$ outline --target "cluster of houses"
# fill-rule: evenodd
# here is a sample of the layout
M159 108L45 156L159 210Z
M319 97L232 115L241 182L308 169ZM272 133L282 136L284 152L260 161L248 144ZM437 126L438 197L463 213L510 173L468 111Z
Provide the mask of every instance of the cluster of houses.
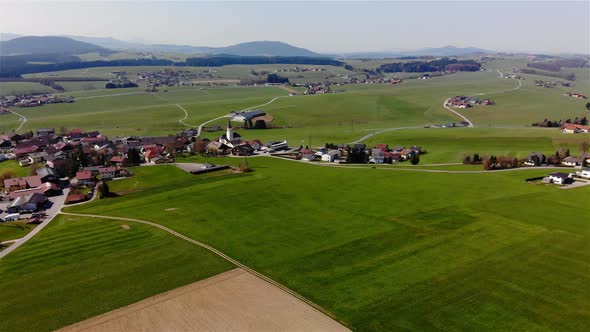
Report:
M189 86L193 85L193 79L209 79L214 78L212 71L206 70L200 73L196 73L186 70L176 70L166 69L155 72L148 72L146 71L137 73L137 82L141 82L148 87L162 87L185 86Z
M16 107L33 107L40 106L45 104L64 103L70 103L74 102L74 98L70 96L71 97L64 97L53 95L23 95L21 96L0 96L0 108L5 108L13 106Z
M206 138L196 141L188 147L188 152L205 152L210 155L223 155L248 156L262 152L275 152L289 149L287 141L272 141L265 144L256 139L248 140L243 139L241 135L235 132L230 120L228 121L228 125L224 134L214 140L210 140ZM249 116L245 113L234 113L234 116ZM200 149L205 151L198 151L199 149L198 145L201 145ZM252 116L256 116L258 114L251 114Z
M587 99L588 97L580 93L565 92L563 95L565 96L574 98L579 99Z
M302 67L304 68L297 67L293 67L291 68L286 68L280 69L276 72L323 72L327 71L326 68L316 67Z
M508 79L525 80L526 80L526 78L522 76L514 74L509 74L511 75L502 75L501 77Z
M561 166L570 167L581 167L585 164L590 164L590 154L584 153L580 157L574 156L568 156L564 158L559 161ZM531 152L523 162L524 165L529 166L535 166L546 165L547 162L554 163L543 154L538 152Z
M450 128L465 127L469 127L469 122L463 121L456 123L455 122L451 123L442 124L438 124L428 125L424 127L426 128Z
M372 79L368 79L363 82L366 84L389 84L394 85L399 84L403 82L403 79L399 78L376 78Z
M129 175L124 166L145 163L156 164L174 162L174 152L181 151L187 151L192 142L186 135L181 135L165 137L132 137L118 138L112 140L98 132L84 132L80 130L73 130L64 134L56 134L54 129L50 128L38 129L36 133L18 134L14 133L0 137L0 162L8 160L16 160L22 167L31 166L31 172L37 174L28 177L10 178L5 180L3 184L4 190L0 195L11 200L21 197L28 197L34 194L41 194L49 197L58 193L70 183L83 187L92 187L100 180L108 180Z
M584 133L589 133L590 131L590 126L583 125L579 124L566 123L561 128L563 133L571 134Z
M391 147L387 144L377 144L373 147L369 147L364 144L355 144L351 145L345 144L335 146L331 144L331 148L322 148L314 150L307 148L301 148L289 157L297 160L308 161L317 161L343 163L350 162L350 154L354 151L361 153L365 157L360 159L364 162L372 164L388 164L410 160L413 156L422 154L423 152L420 146L413 146L409 148L402 146ZM358 160L353 162L360 162Z
M574 85L574 84L570 82L558 81L549 81L535 80L535 85L539 87L550 88L552 88L556 86L571 87L575 86Z
M303 95L307 95L324 94L331 93L333 92L328 84L312 84L308 85L306 90Z
M491 105L495 105L494 101L490 99L486 99L480 100L479 98L463 96L456 96L449 99L447 105L452 107L465 109L466 108L470 108L474 105L485 105L483 106Z

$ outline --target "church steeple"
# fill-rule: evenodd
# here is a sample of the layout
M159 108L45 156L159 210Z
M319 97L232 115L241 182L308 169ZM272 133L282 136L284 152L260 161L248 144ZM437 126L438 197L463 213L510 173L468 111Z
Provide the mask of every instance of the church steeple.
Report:
M232 125L230 120L228 120L228 124L226 132L226 138L229 142L233 141L234 137Z

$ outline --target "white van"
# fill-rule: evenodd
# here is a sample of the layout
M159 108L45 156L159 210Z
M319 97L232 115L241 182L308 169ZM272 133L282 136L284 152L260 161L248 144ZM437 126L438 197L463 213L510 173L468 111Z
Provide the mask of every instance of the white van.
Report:
M19 213L15 213L13 214L9 214L5 217L5 221L16 221L21 219L19 218L21 218Z

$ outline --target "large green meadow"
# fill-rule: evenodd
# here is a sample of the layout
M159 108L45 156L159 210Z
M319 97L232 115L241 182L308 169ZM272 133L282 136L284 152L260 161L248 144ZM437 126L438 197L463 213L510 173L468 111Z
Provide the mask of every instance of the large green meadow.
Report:
M165 232L147 225L92 218L87 219L68 216L60 216L24 246L2 259L0 266L0 293L2 297L0 304L0 331L50 331L138 301L150 296L229 270L232 265L213 254L192 244L176 238Z
M377 169L336 169L265 158L251 158L248 162L255 169L253 173L202 178L187 174L171 166L133 169L136 177L112 183L111 189L123 196L69 209L76 212L132 217L154 221L209 244L302 294L331 312L341 321L356 330L465 330L581 330L590 323L587 299L590 294L589 228L583 216L589 213L590 186L565 191L553 186L525 183L524 178L546 174L547 170L523 170L503 173L451 174L388 171Z
M56 104L33 108L14 108L28 119L21 132L43 127L98 130L110 136L147 135L168 135L185 128L180 119L192 127L233 111L254 107L273 115L273 130L238 130L244 139L288 140L291 146L347 143L385 129L363 141L370 146L381 142L395 146L419 145L429 153L421 156L420 165L327 167L266 157L230 158L178 157L178 162L206 162L236 165L247 162L254 172L238 174L223 171L195 177L171 165L131 168L132 178L109 182L110 190L120 196L65 209L69 212L136 218L156 222L214 247L315 302L353 330L366 331L402 330L491 331L505 330L560 331L582 331L590 325L590 229L590 186L564 190L550 184L526 183L525 179L571 169L525 169L503 172L483 172L480 165L423 166L430 164L459 163L466 154L524 156L534 151L549 154L568 148L573 155L581 153L580 141L590 140L589 134L563 135L558 128L530 128L532 122L589 116L584 101L562 96L564 91L574 90L590 96L589 69L576 69L576 89L545 89L534 86L534 74L521 81L500 78L496 70L505 71L522 65L522 60L509 58L485 64L487 70L474 73L459 73L426 80L407 80L397 85L365 84L333 86L334 94L289 97L287 91L278 87L177 87L166 92L146 93L142 88L106 90L75 81L68 87L78 99L73 104ZM232 265L200 248L147 225L103 219L81 218L62 215L22 247L0 260L0 330L52 330L230 269ZM423 128L429 125L462 121L442 106L444 100L459 94L494 99L497 105L459 111L475 123L476 128ZM36 77L52 76L107 77L117 68L92 68L75 71L32 74ZM228 66L214 69L220 78L248 76L252 66ZM21 124L13 114L0 117L0 133L8 133ZM29 171L12 161L0 163L0 172L9 168L24 176ZM479 171L470 173L429 173L422 170ZM330 68L328 75L347 76L343 68ZM286 66L255 66L255 70L273 70ZM355 66L368 67L379 63L357 61ZM153 67L133 67L127 71L157 70ZM227 118L211 123L226 126ZM215 139L221 132L203 134Z
M445 99L457 95L467 95L494 99L497 104L492 106L481 106L459 111L477 125L509 125L526 126L546 118L554 120L588 116L584 101L563 96L563 92L573 90L590 95L590 78L588 69L579 69L575 88L540 88L533 85L537 75L524 75L529 79L521 81L500 78L495 69L500 68L507 73L508 62L486 64L487 71L471 73L459 73L426 80L409 79L398 85L365 84L332 86L337 93L324 95L287 97L288 91L275 87L184 87L170 88L168 92L146 93L142 88L109 90L97 89L102 82L71 82L63 84L76 91L66 93L79 98L74 104L58 104L28 109L14 109L30 119L21 130L29 130L48 126L99 130L108 135L167 135L187 127L177 121L181 119L190 126L195 127L206 121L234 111L265 104L275 97L285 97L260 107L274 117L273 125L277 129L250 131L245 134L249 138L257 138L263 141L285 139L296 144L321 145L327 142L345 143L380 129L457 122L462 120L441 106ZM247 77L251 70L275 70L289 66L227 66L213 69L220 78ZM82 70L35 74L30 76L69 76L108 77L115 68L91 68ZM9 132L19 126L16 116L6 114L0 124L0 133ZM145 70L165 69L157 67L118 68L133 73ZM335 67L328 70L333 75L340 76L346 74L342 68ZM225 121L221 120L212 124L225 125ZM188 116L179 108L177 104L187 110ZM206 70L196 67L191 70ZM219 134L208 134L212 138ZM314 72L314 76L324 72Z

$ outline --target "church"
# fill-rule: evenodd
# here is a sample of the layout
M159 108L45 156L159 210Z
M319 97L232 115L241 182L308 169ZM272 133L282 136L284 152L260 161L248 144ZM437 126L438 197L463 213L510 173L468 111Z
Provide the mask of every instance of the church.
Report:
M233 131L233 128L229 119L228 121L228 125L226 131L226 133L222 135L219 139L219 143L220 142L232 148L241 143L242 141L241 135Z

